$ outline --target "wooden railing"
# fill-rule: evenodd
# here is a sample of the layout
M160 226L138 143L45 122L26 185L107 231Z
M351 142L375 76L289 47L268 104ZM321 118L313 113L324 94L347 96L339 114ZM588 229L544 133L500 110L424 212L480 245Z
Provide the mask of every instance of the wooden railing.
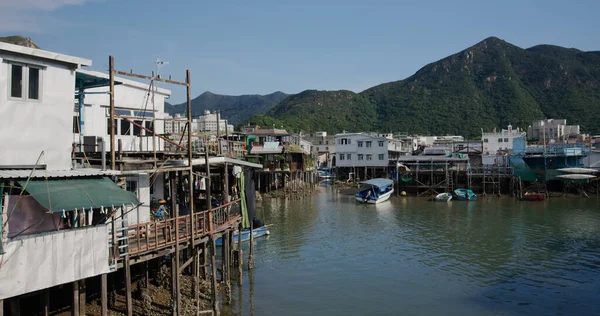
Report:
M210 224L212 219L212 224L213 233L223 230L241 219L239 199L212 209L199 212L193 213L193 221L191 215L185 215L167 219L130 225L128 229L128 246L130 255L162 249L178 243L184 242L189 239L193 226L194 238L200 238L210 234L211 225Z

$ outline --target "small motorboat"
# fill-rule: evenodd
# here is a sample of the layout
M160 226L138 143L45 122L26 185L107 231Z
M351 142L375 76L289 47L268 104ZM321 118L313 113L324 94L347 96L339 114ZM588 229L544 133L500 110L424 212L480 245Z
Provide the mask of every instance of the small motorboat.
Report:
M462 201L475 201L477 197L476 196L471 189L457 189L455 190L454 191L454 196L455 194L457 200Z
M329 179L333 178L333 176L330 168L323 168L318 170L318 178L323 179Z
M389 199L389 198L394 191L393 184L393 180L389 179L381 178L378 178L360 182L361 186L358 193L355 194L355 201L362 203L375 204L383 202Z
M546 199L546 195L542 193L531 191L529 191L525 193L522 198L523 200L532 201L542 201Z
M436 196L434 199L435 201L440 202L448 202L452 199L452 195L449 193L441 193L437 195Z
M253 228L252 232L253 238L254 238L271 235L268 229L268 227L272 225L267 225L257 228ZM250 229L244 229L243 228L241 238L242 236L242 242L245 242L250 240ZM219 237L219 238L215 240L215 245L220 246L223 244L222 237ZM238 238L239 232L236 230L234 233L233 241L236 243L238 242Z

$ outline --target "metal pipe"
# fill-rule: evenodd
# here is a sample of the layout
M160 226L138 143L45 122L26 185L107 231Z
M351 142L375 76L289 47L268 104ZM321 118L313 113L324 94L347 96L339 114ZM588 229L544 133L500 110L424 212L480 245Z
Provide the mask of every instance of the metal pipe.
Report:
M114 170L116 169L116 165L115 142L115 126L114 122L115 118L115 114L114 107L115 109L114 96L114 77L115 73L114 64L114 57L109 55L109 70L110 90L109 88L110 96L110 105L109 103L110 120L109 124L110 130L110 139L111 161L111 169Z
M104 139L102 137L98 137L100 140L99 144L100 144L101 157L102 163L102 171L105 171L106 169L106 158L105 143Z

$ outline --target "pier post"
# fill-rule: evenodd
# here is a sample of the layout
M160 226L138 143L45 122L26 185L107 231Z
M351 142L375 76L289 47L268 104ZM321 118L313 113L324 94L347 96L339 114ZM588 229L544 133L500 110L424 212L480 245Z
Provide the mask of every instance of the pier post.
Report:
M241 221L238 227L238 240L237 245L238 253L237 251L238 259L238 265L239 281L239 285L241 286L243 282L243 277L242 279L243 273L243 260L242 239L242 232L241 234L243 227Z
M102 274L101 277L101 316L107 316L108 314L108 309L107 288L107 274Z
M43 289L41 293L40 299L41 311L41 315L45 316L49 316L50 311L49 304L50 300L49 299L49 289ZM2 315L2 307L0 303L0 316Z
M208 252L207 254L208 248L206 242L203 242L201 246L202 258L202 277L204 280L208 280L208 266L207 268L208 260Z
M130 267L129 254L127 254L124 260L125 276L126 298L127 310L127 314L128 316L132 316L133 314L132 297L131 288L131 272Z
M0 300L0 316L4 316L4 300Z
M72 316L79 316L80 311L79 304L79 281L73 281L72 284L72 298L73 302L72 309Z
M176 294L177 286L177 274L178 274L175 257L177 253L172 253L171 256L171 288L171 297L172 315L174 316L178 316L177 299L177 292Z
M80 290L79 288L79 299L80 315L86 315L86 284L85 279L83 279L79 281Z
M20 297L15 297L10 300L10 306L11 316L20 316L21 314Z
M232 297L231 296L231 291L229 271L230 267L230 234L229 230L224 233L223 238L223 248L222 246L223 252L223 274L222 274L225 285L225 297L224 301L228 304L231 304Z
M249 255L248 268L249 270L253 269L253 221L250 221L250 240Z
M216 273L217 275L216 266L216 260L215 256L216 252L215 236L211 231L210 243L211 241L211 269L212 275L211 290L212 308L215 315L219 315L218 303L217 296L217 284ZM209 213L209 218L211 224L213 219L212 213Z

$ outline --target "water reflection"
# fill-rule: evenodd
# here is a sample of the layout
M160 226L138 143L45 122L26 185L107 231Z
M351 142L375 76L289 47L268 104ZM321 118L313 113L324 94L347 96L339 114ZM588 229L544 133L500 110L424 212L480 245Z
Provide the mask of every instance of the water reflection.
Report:
M268 200L261 202L259 214L268 224L274 224L270 238L256 240L256 263L254 272L244 272L246 280L236 299L235 309L223 314L290 315L378 314L463 314L530 313L534 314L575 313L592 314L600 307L598 300L600 281L597 275L600 264L600 216L598 199L572 199L558 198L543 202L521 202L508 198L483 198L475 202L452 201L448 203L438 203L410 197L396 197L377 205L355 204L352 196L330 186L320 194L301 200Z

